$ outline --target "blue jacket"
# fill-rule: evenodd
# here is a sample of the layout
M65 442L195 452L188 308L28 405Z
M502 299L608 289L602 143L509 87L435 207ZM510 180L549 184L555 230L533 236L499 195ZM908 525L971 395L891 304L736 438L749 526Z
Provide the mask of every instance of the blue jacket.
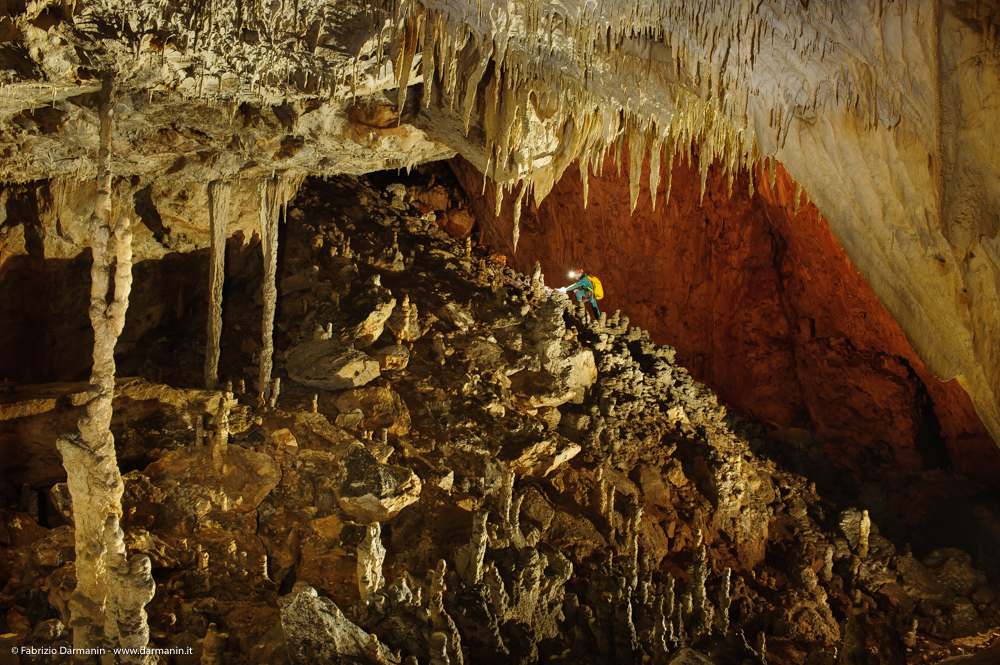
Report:
M567 294L568 293L582 288L589 293L594 293L594 287L593 282L585 274L582 278L566 289Z

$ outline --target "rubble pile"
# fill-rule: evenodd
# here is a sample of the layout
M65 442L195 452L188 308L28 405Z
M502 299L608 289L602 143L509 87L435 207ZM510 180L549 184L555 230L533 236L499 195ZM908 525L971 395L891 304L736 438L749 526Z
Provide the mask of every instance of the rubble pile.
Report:
M148 606L151 646L179 651L159 657L171 663L570 663L902 665L985 651L1000 626L999 566L986 547L973 553L946 547L918 554L884 536L867 510L834 504L819 494L815 483L760 455L762 435L674 362L673 348L655 345L619 311L596 319L545 284L543 275L522 276L465 240L454 240L403 191L382 191L354 178L308 183L286 211L279 252L272 383L265 400L254 384L264 347L259 332L264 272L228 287L219 343L209 350L218 361L218 390L193 389L204 379L198 344L148 347L120 362L125 369L170 363L169 386L149 378L117 380L112 428L123 469L122 528L128 553L147 555L157 592ZM3 655L20 646L70 646L69 603L75 584L73 509L55 458L55 438L86 403L81 385L19 386L0 396L0 435L35 451L4 465L6 506L0 513L0 614ZM57 656L16 654L3 662L63 662Z

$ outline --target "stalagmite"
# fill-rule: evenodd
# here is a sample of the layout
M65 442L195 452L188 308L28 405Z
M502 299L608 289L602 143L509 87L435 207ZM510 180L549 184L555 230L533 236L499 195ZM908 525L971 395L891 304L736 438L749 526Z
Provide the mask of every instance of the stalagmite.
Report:
M670 650L668 636L670 631L668 617L665 611L665 606L664 597L659 597L656 602L656 611L654 625L652 635L652 645L654 662L658 662L666 657Z
M487 547L487 529L488 511L481 510L473 513L473 525L471 541L460 549L456 558L456 568L458 573L467 584L478 584L482 579L484 559Z
M869 548L869 543L871 527L871 520L868 511L863 509L859 527L859 533L858 552L860 557L864 558L868 556Z
M106 640L112 645L116 644L125 649L142 649L149 644L148 619L145 608L155 594L155 583L152 577L150 559L145 555L137 555L127 561L124 543L124 532L120 529L118 515L108 515L105 526L105 541L108 545L108 592L105 631ZM121 663L140 664L157 662L150 656L139 654L126 654L121 659ZM105 661L114 663L113 659L106 656Z
M106 636L108 646L118 646L120 631L117 627L117 617L106 617L107 606L126 607L129 641L137 641L147 634L144 612L134 610L144 593L133 593L140 585L108 579L122 571L121 566L109 568L109 555L125 557L117 521L122 512L121 503L123 484L117 463L114 438L110 430L115 381L114 349L123 328L132 284L132 237L128 219L123 217L111 228L111 175L110 160L113 80L109 76L104 79L100 112L100 139L97 186L94 210L90 220L90 238L92 254L90 316L94 334L93 362L89 400L78 422L80 432L62 435L57 442L67 473L67 485L72 498L75 533L77 586L69 603L75 648L92 649L101 646ZM135 557L128 565L128 571L136 571L136 579L150 566L147 558ZM115 262L113 299L108 303L113 258ZM108 603L109 592L120 588L128 589ZM121 561L110 562L114 567Z
M536 261L533 273L531 277L531 293L533 298L539 299L545 294L545 288L544 277L541 270L540 262Z
M699 530L696 535L696 546L690 572L690 589L692 601L692 638L697 639L707 634L710 629L712 609L708 603L705 585L708 573L707 560L707 552L703 539L703 533Z
M231 191L231 183L222 181L215 181L209 185L211 244L210 252L211 256L209 272L209 310L207 328L205 367L205 376L206 388L213 389L218 385L218 366L220 354L220 345L222 322L222 305L225 270L226 228Z
M358 548L357 557L357 566L359 590L362 601L371 602L381 591L385 581L382 570L383 563L386 552L381 540L381 525L377 521L367 526L365 537Z
M827 545L824 552L824 563L819 574L820 579L827 584L831 581L833 573L833 563L834 549L832 545Z
M227 634L219 632L216 623L210 623L207 628L205 637L202 642L202 648L201 665L220 665L224 660Z
M225 392L220 403L220 408L215 420L216 431L212 443L213 466L218 473L225 473L225 456L227 451L230 432L229 415L232 408L238 403L232 392Z
M277 377L272 380L270 394L269 405L272 409L276 408L278 399L280 393L280 389L281 381L280 377Z
M666 631L665 638L667 644L671 649L676 646L680 629L679 623L680 617L675 597L675 593L676 581L673 577L668 575L666 581L664 594L662 598L663 602L663 606L662 613Z
M732 599L731 594L731 578L732 572L731 568L727 567L723 570L722 583L719 592L719 612L717 616L718 627L720 634L725 635L728 633L730 620L730 608Z
M444 593L446 589L445 578L447 563L442 558L433 572L430 594L430 613L433 633L441 633L446 637L447 647L447 654L452 664L459 665L464 665L464 659L461 647L461 637L454 621L444 608Z

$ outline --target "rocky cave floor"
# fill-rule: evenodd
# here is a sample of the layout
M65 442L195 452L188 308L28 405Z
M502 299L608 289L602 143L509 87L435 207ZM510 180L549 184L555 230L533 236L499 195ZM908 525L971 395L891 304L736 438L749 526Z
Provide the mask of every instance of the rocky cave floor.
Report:
M970 663L1000 662L993 643L1000 620L998 528L990 508L971 500L953 520L956 531L986 533L982 547L948 548L960 539L903 538L867 513L818 493L816 481L788 471L763 454L762 434L676 365L672 348L658 347L617 313L595 322L561 294L440 230L433 214L420 214L399 184L376 190L367 180L309 181L289 207L281 232L274 375L282 380L275 405L264 405L254 385L260 346L261 271L248 260L226 280L220 392L203 390L205 312L149 335L118 362L118 384L113 427L125 484L123 525L129 550L150 556L158 590L148 609L153 647L192 647L192 654L161 656L161 663L758 663L809 665L923 663L980 651ZM74 427L85 397L86 383L7 386L0 398L0 428L8 475L28 482L4 481L0 528L0 662L7 663L13 646L70 646L67 603L75 583L72 515L54 439ZM20 656L20 662L63 662L63 656ZM228 422L228 445L216 432Z

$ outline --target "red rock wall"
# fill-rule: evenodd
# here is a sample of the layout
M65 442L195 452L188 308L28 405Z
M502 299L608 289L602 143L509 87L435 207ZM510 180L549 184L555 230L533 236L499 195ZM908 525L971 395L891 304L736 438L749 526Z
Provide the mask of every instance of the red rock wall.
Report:
M814 431L835 461L858 472L859 480L887 479L948 465L971 477L996 484L1000 474L1000 452L980 422L967 395L956 382L939 382L915 355L901 331L856 270L814 206L805 202L794 212L795 185L779 164L774 188L766 172L755 177L756 194L749 196L750 174L740 174L729 196L726 176L718 164L711 167L702 204L697 163L674 162L671 199L665 206L666 181L660 184L655 212L649 196L648 163L643 166L642 189L634 215L630 213L626 155L620 176L609 156L601 177L591 176L589 202L585 210L578 169L571 168L537 209L531 203L523 209L518 251L512 252L512 197L509 193L500 218L493 218L493 186L482 197L482 175L459 157L451 165L471 199L485 241L525 273L539 260L549 286L564 285L567 270L578 265L602 278L606 295L600 305L610 312L619 307L634 324L648 329L654 341L677 347L678 360L737 409L775 428L803 427Z

